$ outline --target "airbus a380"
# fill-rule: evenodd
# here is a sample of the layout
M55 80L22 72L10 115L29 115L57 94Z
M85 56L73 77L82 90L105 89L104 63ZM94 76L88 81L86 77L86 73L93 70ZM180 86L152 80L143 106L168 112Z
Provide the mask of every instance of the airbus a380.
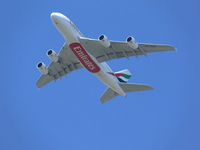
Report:
M105 35L100 35L98 39L94 39L86 38L83 35L76 27L69 18L60 13L55 12L51 14L51 18L53 23L63 36L67 42L63 46L58 55L52 50L47 51L48 57L52 60L51 64L47 67L43 62L37 63L37 68L41 71L42 75L39 79L36 84L38 88L40 88L53 80L55 81L68 73L81 68L84 68L99 78L102 82L108 86L107 90L103 94L100 99L101 102L104 103L113 98L119 95L126 96L126 93L138 91L153 90L151 86L143 84L135 84L127 83L128 79L131 77L131 73L127 69L117 72L113 72L106 62L113 59L125 57L129 59L130 56L146 55L146 53L151 52L157 52L175 50L174 46L167 45L151 44L137 43L135 39L131 36L126 39L126 42L110 41L108 39Z

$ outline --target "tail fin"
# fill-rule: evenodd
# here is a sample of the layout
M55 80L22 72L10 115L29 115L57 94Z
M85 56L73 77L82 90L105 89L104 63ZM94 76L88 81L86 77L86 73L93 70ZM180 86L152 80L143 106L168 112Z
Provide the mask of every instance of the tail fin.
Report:
M153 90L153 88L151 86L143 84L139 84L123 83L119 83L120 87L122 88L125 93L131 92L142 91L149 90ZM104 103L113 98L119 95L119 94L110 88L108 88L103 94L100 99L101 103Z
M120 82L124 82L125 83L129 80L132 75L128 69L124 69L126 70L119 71L114 73L113 75L117 77L119 81Z

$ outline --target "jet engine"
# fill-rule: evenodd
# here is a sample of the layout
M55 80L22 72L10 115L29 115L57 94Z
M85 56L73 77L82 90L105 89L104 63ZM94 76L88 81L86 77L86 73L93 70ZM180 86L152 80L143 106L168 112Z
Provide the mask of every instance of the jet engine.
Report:
M102 34L103 35L101 35L97 38L100 40L101 44L107 48L110 47L111 43L110 42L106 36Z
M48 69L44 63L43 62L39 62L41 63L38 63L36 67L37 67L40 72L45 75L48 74Z
M48 50L47 53L46 53L49 58L54 62L58 62L59 59L58 56L55 51L51 50Z
M127 38L126 41L127 43L128 41L129 46L133 48L133 49L137 49L138 48L138 44L135 39L131 36Z

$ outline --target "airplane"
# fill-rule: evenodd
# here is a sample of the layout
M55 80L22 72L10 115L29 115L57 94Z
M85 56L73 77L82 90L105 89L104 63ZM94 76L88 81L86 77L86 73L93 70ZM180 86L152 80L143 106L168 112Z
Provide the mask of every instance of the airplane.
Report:
M51 64L47 67L43 62L39 62L36 66L42 75L36 83L37 87L40 88L53 80L55 81L63 76L69 73L78 69L84 68L96 76L108 87L105 91L100 98L101 103L104 103L113 98L119 95L126 97L126 93L139 91L154 90L151 86L144 84L127 83L131 76L132 75L128 69L116 72L113 72L111 68L107 65L106 61L126 57L128 60L130 56L135 56L138 58L139 55L143 55L147 56L147 53L154 52L158 52L175 50L177 49L170 45L152 44L139 43L131 36L128 37L125 42L111 41L103 34L98 37L98 39L85 38L71 20L62 14L57 12L51 13L51 18L52 22L65 39L66 41L58 54L52 50L48 50L46 54L52 60Z

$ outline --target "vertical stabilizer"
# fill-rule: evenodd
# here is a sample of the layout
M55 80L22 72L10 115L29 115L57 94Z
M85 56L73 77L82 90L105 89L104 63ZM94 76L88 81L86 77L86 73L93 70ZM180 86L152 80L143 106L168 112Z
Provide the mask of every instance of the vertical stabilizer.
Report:
M127 69L113 73L109 73L111 74L116 77L118 77L116 78L120 81L118 82L124 82L125 83L129 80L132 75L128 69Z

